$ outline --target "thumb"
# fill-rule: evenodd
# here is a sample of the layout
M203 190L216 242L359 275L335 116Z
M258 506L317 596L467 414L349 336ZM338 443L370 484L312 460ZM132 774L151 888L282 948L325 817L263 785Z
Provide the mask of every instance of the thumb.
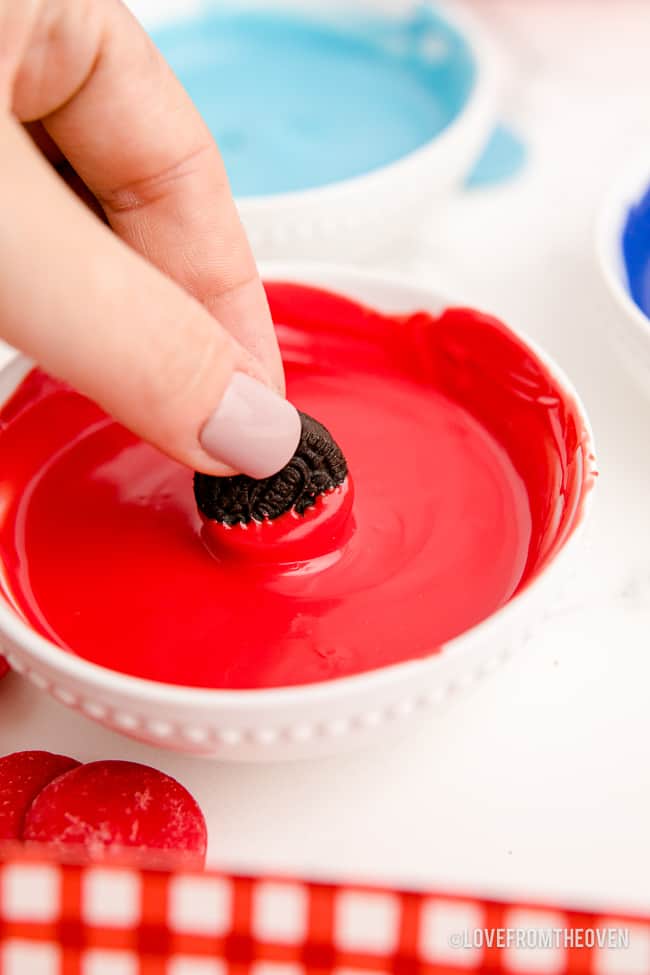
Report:
M270 380L259 363L191 296L120 241L78 201L35 150L16 122L7 117L0 121L0 143L3 147L3 176L0 189L0 335L93 400L131 430L191 468L216 475L240 472L259 478L272 475L290 460L301 436L297 410L270 388Z

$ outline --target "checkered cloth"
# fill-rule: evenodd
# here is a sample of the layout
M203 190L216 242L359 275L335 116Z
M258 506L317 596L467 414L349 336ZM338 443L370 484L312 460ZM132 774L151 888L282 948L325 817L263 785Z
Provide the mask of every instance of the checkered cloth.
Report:
M457 972L599 975L645 975L650 972L650 920L621 915L583 913L466 897L291 880L211 874L143 872L114 865L77 867L38 860L15 859L0 864L0 972L4 975L248 975L300 975L304 973L393 973L397 975L450 975ZM463 932L481 929L602 929L615 927L630 932L627 948L572 948L534 950L512 947L458 947Z

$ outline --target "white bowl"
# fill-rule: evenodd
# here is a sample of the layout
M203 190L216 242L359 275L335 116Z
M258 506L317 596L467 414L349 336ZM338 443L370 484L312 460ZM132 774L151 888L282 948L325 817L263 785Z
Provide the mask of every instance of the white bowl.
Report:
M622 235L630 208L638 202L650 185L650 148L640 156L628 164L607 194L600 211L597 224L597 255L602 275L614 300L617 312L612 318L612 328L610 334L621 359L646 392L650 395L650 320L636 304L629 291L622 247Z
M0 648L13 668L65 704L118 731L147 742L181 752L214 756L222 760L270 760L306 757L341 750L372 738L382 729L405 724L421 713L439 708L484 677L523 644L568 578L588 502L576 516L573 530L559 553L521 593L494 615L452 641L432 656L356 676L306 686L250 691L206 690L167 685L116 673L65 652L34 631L9 604L0 597ZM382 275L311 264L264 267L266 280L291 280L328 288L388 312L424 310L437 314L453 303L441 292ZM591 433L582 405L565 376L531 341L523 340L546 365L559 385L577 405L588 436L583 445L583 482L591 484L594 475ZM31 364L21 357L0 372L0 404L11 395Z
M461 185L486 142L496 118L500 71L494 48L473 18L447 3L430 3L466 40L476 63L476 79L465 105L452 121L430 141L392 164L378 168L362 176L303 191L241 198L236 202L258 259L327 259L339 261L365 257L382 250L389 241L408 233L417 221L435 219L436 209ZM130 5L147 28L154 28L201 8L197 0L168 0L162 3L151 0L129 0ZM328 12L339 7L349 13L379 10L384 14L402 16L423 3L417 0L310 0L309 11ZM305 0L238 0L238 5L292 7L306 10Z

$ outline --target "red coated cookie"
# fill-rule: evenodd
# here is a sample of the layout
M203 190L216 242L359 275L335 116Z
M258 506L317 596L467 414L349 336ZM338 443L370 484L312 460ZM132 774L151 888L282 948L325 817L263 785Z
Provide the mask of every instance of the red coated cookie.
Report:
M189 792L174 779L145 765L121 761L100 761L76 768L47 786L38 796L26 816L23 834L24 840L50 844L63 853L76 846L82 855L91 859L102 858L109 849L112 855L128 854L130 860L136 852L138 861L149 866L181 866L200 867L204 864L207 841L206 825L202 812Z
M41 790L55 779L79 765L74 759L41 751L24 751L0 757L0 841L20 840L26 813Z

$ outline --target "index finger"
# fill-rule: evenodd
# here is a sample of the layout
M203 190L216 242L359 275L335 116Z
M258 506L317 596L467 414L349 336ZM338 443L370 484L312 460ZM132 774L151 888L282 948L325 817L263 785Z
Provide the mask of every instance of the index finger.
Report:
M68 0L42 0L36 7L13 89L13 107L21 122L42 118L45 128L101 204L113 229L128 243L195 296L262 364L276 386L283 390L284 379L275 333L257 268L231 193L222 158L207 128L190 99L139 23L119 0L85 0L71 5Z

